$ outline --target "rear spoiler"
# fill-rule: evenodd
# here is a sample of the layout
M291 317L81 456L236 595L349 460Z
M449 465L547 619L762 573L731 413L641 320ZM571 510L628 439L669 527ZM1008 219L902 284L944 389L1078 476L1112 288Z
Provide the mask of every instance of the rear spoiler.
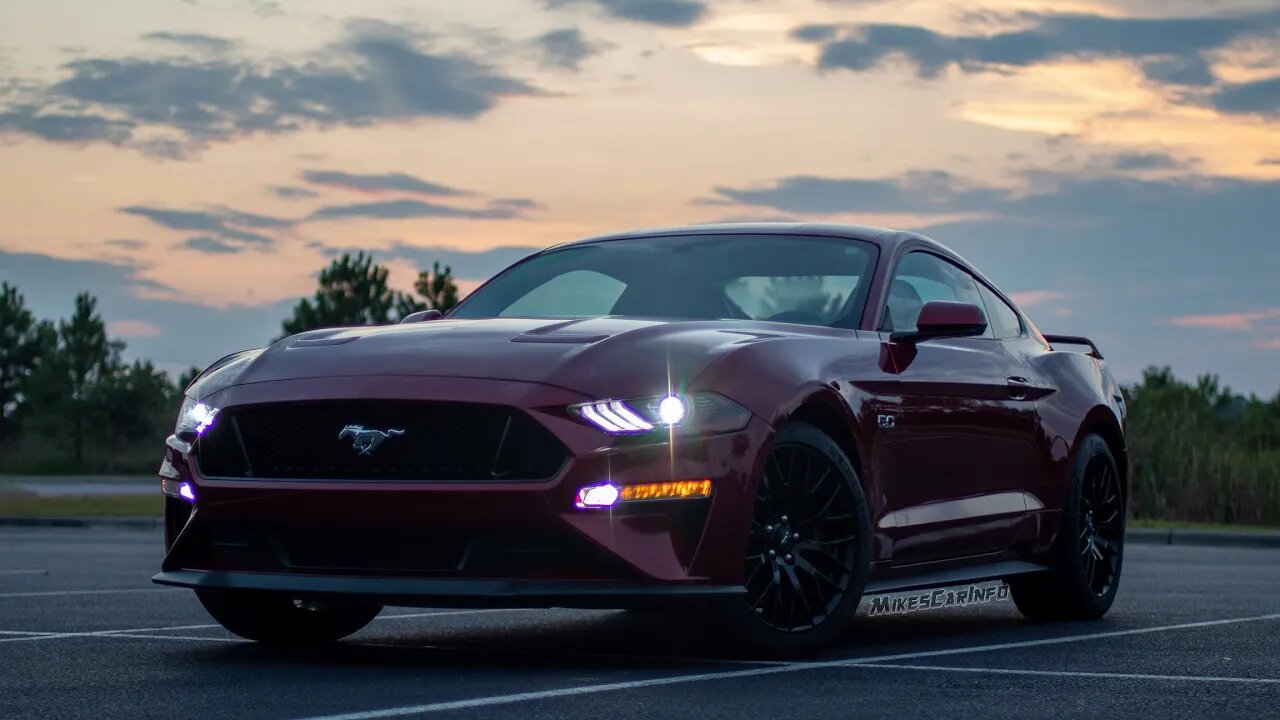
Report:
M1087 354L1099 360L1104 359L1094 342L1086 337L1065 335L1044 335L1045 340L1051 345L1062 344L1083 345L1087 346L1091 349Z

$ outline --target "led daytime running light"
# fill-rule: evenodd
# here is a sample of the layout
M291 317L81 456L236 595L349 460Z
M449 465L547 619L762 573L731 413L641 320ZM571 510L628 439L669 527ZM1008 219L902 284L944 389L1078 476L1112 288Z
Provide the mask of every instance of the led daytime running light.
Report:
M631 408L621 401L615 400L607 400L580 405L577 409L584 418L604 431L615 434L647 432L653 430L654 425L643 418Z

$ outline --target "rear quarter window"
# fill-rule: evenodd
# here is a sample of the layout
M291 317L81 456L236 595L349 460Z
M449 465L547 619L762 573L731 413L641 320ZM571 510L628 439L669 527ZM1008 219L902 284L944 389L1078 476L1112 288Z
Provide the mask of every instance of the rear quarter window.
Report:
M979 290L985 306L991 333L995 339L1007 339L1016 338L1022 335L1023 328L1018 315L1010 306L991 290L979 282Z

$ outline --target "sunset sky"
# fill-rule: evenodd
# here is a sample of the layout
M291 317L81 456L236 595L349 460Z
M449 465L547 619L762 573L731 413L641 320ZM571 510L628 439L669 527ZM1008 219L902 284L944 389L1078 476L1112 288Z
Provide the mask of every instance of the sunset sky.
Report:
M0 279L17 285L39 316L64 316L81 289L95 293L112 332L129 343L129 354L175 370L273 339L295 298L314 290L314 274L337 253L364 248L392 268L392 283L407 289L418 269L436 259L451 265L465 290L522 255L557 242L613 230L729 220L804 219L883 225L921 231L959 251L1017 299L1042 331L1091 335L1123 381L1135 381L1146 364L1170 365L1182 377L1212 371L1237 390L1272 396L1280 387L1280 5L1266 1L1112 0L714 0L296 0L4 0L0 15Z

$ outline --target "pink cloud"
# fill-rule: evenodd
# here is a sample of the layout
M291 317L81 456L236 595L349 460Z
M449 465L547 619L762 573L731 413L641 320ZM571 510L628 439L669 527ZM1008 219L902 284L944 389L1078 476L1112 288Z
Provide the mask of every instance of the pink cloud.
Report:
M1268 320L1280 318L1280 308L1272 308L1266 310L1251 312L1191 315L1175 317L1170 321L1175 325L1191 327L1200 327L1242 331L1250 331L1255 323Z
M1258 348L1265 349L1280 350L1280 337L1273 338L1259 341L1257 344Z
M1049 301L1063 299L1067 294L1063 292L1050 290L1032 290L1026 291L1009 293L1009 297L1019 306L1026 307Z
M107 330L109 335L127 338L136 338L157 337L163 334L161 328L141 320L127 319L109 322L107 325Z

